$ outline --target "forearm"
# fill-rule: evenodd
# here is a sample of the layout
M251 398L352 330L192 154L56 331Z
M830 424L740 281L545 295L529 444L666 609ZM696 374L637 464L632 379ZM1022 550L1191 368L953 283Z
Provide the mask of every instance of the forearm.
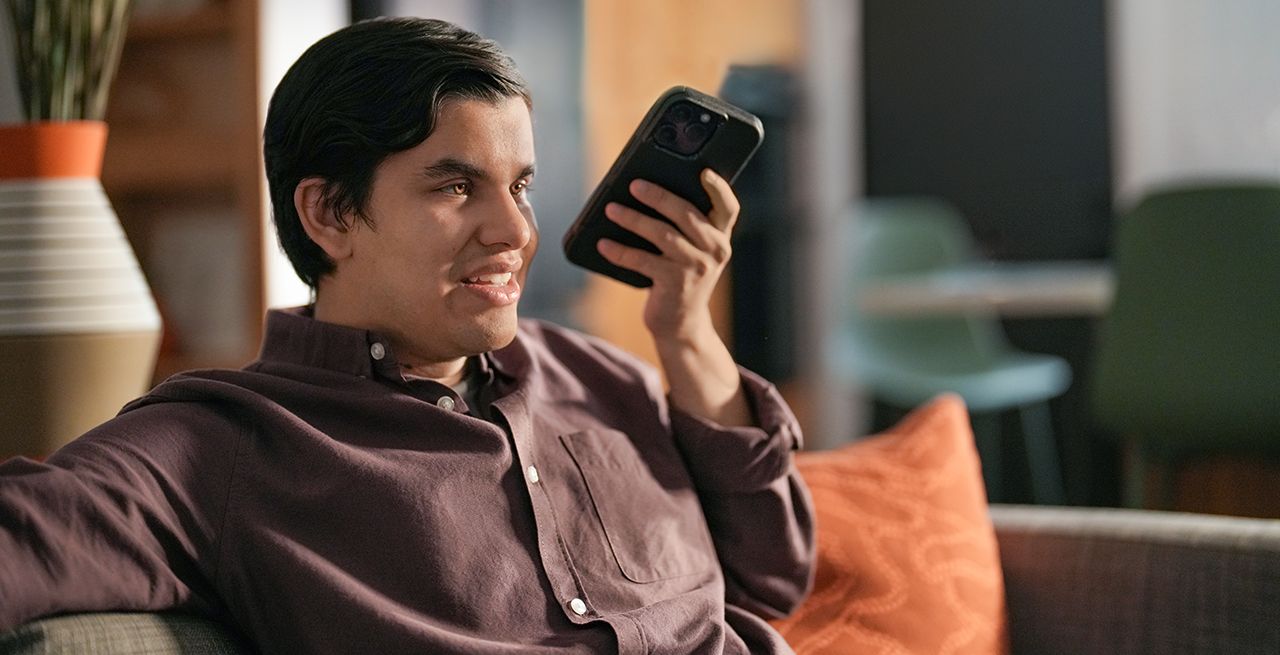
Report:
M756 423L744 392L738 368L729 351L712 326L708 323L687 336L679 337L654 338L658 354L669 384L672 405L685 412L708 419L727 427L751 426Z
M813 566L814 530L810 498L793 464L793 451L800 446L801 436L798 423L773 385L747 370L738 369L741 390L757 426L728 428L672 407L672 427L698 491L726 579L726 600L761 617L774 618L788 613L807 593Z
M812 584L815 542L811 502L801 480L793 473L764 489L748 493L732 494L704 498L703 506L714 535L726 582L726 601L765 619L776 619L790 614L806 597Z
M212 562L217 529L224 514L238 429L207 408L177 403L152 405L125 412L56 452L45 462L16 459L0 464L0 630L42 615L72 611L149 610L181 607L199 611L212 596L203 562Z
M753 426L755 422L734 360L712 325L707 307L715 287L731 256L730 233L739 213L739 204L728 182L708 168L701 174L701 183L711 201L711 211L704 212L684 198L654 184L640 180L633 181L629 187L633 195L668 220L658 221L638 210L614 202L606 206L606 215L620 226L658 246L658 253L606 239L597 244L601 255L611 263L649 277L653 283L645 304L644 321L655 341L660 360L670 386L671 402L676 408L727 427Z
M126 482L109 489L89 474L17 459L0 466L0 631L11 629L28 620L59 612L122 609L156 609L181 605L189 596L189 591L168 568L174 553L166 553L150 535L148 524L164 521L134 499L146 493Z

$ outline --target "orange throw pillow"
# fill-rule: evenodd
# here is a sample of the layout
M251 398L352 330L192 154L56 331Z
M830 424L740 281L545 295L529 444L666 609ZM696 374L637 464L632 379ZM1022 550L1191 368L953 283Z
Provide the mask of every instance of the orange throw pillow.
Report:
M773 622L799 655L860 653L905 654L1008 653L1004 590L996 542L966 408L959 396L945 395L914 411L888 432L830 451L798 454L797 465L811 491L816 506L818 558L814 593L791 617Z

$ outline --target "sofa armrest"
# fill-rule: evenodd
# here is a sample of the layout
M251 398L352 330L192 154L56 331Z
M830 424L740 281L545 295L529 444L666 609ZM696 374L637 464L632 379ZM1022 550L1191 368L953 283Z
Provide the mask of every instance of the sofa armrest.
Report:
M89 653L108 655L240 655L253 652L221 625L208 620L186 615L166 613L94 613L67 615L29 622L8 633L0 633L0 655L77 655Z
M1280 521L1119 509L993 506L991 512L997 533L1007 593L1011 641L1015 655L1042 653L1280 653Z

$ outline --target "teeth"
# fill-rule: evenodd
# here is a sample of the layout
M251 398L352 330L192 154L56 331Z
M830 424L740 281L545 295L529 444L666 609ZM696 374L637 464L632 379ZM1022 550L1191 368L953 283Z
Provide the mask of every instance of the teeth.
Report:
M465 282L470 283L475 283L499 286L506 286L510 281L513 273L496 273L483 275L467 279Z

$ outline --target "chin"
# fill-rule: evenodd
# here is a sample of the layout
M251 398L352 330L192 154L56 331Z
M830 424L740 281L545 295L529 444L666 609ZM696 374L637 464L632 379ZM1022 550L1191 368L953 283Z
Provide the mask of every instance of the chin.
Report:
M516 312L512 311L501 316L486 317L473 325L465 340L475 353L487 352L504 348L514 340L517 333L518 322Z

